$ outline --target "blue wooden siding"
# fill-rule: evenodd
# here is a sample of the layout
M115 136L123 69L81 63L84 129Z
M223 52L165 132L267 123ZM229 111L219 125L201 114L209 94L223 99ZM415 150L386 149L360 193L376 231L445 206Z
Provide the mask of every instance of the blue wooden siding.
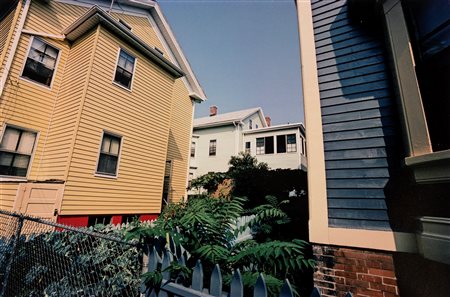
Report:
M392 161L399 160L395 157L398 138L396 113L390 85L383 42L380 37L352 23L348 16L347 1L325 1L312 1L312 8L321 102L327 183L329 225L333 227L376 229L390 229L386 202L387 198L384 190L390 178Z

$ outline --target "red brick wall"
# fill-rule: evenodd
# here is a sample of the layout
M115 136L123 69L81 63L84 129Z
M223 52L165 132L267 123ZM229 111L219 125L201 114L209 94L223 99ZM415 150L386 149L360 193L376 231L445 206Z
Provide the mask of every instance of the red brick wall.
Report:
M314 274L314 286L318 288L322 296L344 296L347 292L351 292L354 297L393 297L400 296L398 291L397 280L395 274L392 254L375 251L337 247L333 246L313 245L313 251L317 261L317 268Z

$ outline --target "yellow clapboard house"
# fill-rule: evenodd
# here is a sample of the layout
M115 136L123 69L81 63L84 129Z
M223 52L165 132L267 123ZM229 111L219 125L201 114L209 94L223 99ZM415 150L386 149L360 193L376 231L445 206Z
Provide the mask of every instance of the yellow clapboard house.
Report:
M108 1L40 0L8 0L1 3L0 12L0 209L24 212L70 224L83 226L99 221L119 223L137 215L144 219L152 218L159 213L163 202L177 201L186 196L187 173L194 104L206 99L202 90L157 4L153 1L125 0Z

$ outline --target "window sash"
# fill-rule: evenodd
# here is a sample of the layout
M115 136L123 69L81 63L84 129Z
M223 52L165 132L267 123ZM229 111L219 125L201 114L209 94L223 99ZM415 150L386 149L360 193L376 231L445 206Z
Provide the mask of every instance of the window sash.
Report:
M106 133L104 133L102 140L99 157L97 168L97 173L110 175L114 176L117 175L117 170L118 164L121 145L121 137L114 136Z
M216 155L217 141L215 140L211 140L209 144L209 156L214 156Z
M265 139L263 138L257 138L256 141L256 153L257 155L264 154L265 152Z
M7 126L6 127L2 140L0 144L0 175L16 176L25 177L27 173L35 143L36 137L36 133Z
M119 55L118 61L117 62L116 69L114 77L114 81L119 84L127 88L131 88L131 83L133 78L133 74L135 65L136 58L130 55L123 50L121 48Z
M296 135L294 134L288 134L286 138L287 147L287 152L296 152L297 150Z
M22 72L22 76L30 79L34 81L45 85L50 86L54 73L56 66L59 53L58 49L44 42L37 38L33 38L23 71Z
M246 153L250 154L251 152L251 142L246 142L245 145L245 153Z

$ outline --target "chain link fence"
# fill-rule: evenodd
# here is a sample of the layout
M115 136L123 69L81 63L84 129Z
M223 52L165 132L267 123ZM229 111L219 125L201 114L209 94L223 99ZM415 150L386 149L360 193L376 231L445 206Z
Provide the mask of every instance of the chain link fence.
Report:
M111 225L92 228L76 228L55 223L29 216L0 210L0 296L6 297L15 296L140 296L140 274L142 270L142 251L136 243L123 241L124 229L117 228Z

